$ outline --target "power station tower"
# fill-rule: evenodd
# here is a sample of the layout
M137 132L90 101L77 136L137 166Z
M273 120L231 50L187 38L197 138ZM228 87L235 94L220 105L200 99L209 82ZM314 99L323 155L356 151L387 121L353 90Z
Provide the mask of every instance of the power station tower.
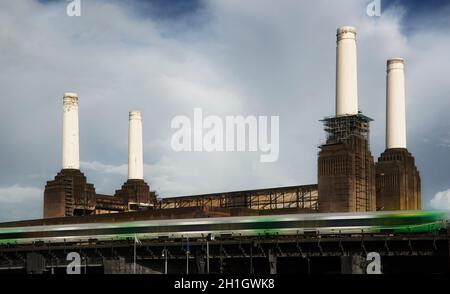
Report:
M376 210L375 179L375 168L374 161L369 148L369 126L371 119L358 111L357 74L356 31L354 27L345 26L337 29L336 66L336 115L322 120L327 135L325 144L320 147L318 162L318 174L319 212L341 212L372 211Z
M44 218L59 217L78 215L85 215L94 213L96 205L96 194L94 186L88 183L84 174L80 171L79 148L78 102L78 95L75 93L65 93L63 99L63 121L62 144L62 167L60 172L55 176L54 180L48 181L45 187L44 194Z
M405 89L404 64L404 60L400 58L392 58L387 61L386 96L386 149L380 156L376 165L376 178L377 210L421 210L421 191L420 176L417 168L415 165L415 159L407 149L406 138Z
M150 188L143 178L143 153L142 130L142 119L140 111L129 111L129 118L128 141L128 180L122 185L121 189L116 191L115 197L120 197L126 202L128 206L127 210L137 210L152 206L156 199L151 197Z
M129 166L128 173L128 179L119 191L118 189L114 196L96 194L94 186L88 183L84 174L80 171L79 148L78 103L78 95L74 93L65 93L63 100L63 121L62 144L62 169L53 180L47 182L44 192L44 218L107 213L111 211L120 212L147 209L153 206L156 199L150 191L149 185L143 180L143 154L142 131L142 121L140 112L136 111L129 112L128 159Z

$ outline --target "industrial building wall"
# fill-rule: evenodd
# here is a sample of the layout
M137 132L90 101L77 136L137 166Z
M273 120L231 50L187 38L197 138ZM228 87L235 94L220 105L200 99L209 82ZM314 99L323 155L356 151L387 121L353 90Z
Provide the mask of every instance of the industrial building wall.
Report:
M376 166L376 182L377 204L377 210L421 210L421 197L420 176L415 163L414 157L404 148L396 148L394 149L387 149L380 157Z
M344 143L322 145L319 153L318 166L319 212L342 212L373 211L376 209L375 180L375 167L366 138L354 137Z
M92 184L88 184L85 175L78 170L72 169L63 169L56 175L54 180L47 182L44 192L44 218L66 216L70 216L80 214L88 214L94 211L96 206L95 197L95 189Z

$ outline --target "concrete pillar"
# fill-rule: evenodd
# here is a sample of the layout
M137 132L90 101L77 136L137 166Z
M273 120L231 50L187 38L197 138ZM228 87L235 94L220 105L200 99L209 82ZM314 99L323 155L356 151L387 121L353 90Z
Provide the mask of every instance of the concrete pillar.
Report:
M129 150L128 175L128 179L143 179L143 154L142 131L142 126L141 113L138 111L131 111L129 114Z
M268 256L270 269L270 274L277 274L277 257L273 250L269 250L268 252Z
M80 169L79 158L79 135L78 112L78 97L76 93L65 93L63 99L63 125L62 148L62 169Z
M364 269L365 261L363 257L359 255L351 255L349 256L341 256L341 273L344 274L365 274Z
M197 267L197 273L200 274L205 274L205 266L206 264L205 257L202 251L201 250L197 250L195 255L195 259Z
M392 58L387 61L387 78L386 85L387 83L386 94L386 149L399 148L406 148L406 129L405 106L405 89L404 66L404 60L400 58Z
M357 62L356 39L356 28L348 26L344 26L337 29L336 63L336 116L349 115L353 115L358 113L357 75Z
M448 251L448 267L450 273L450 224L448 224L447 227L447 235Z
M26 254L26 270L28 274L43 274L46 268L45 262L45 258L40 254L32 252Z

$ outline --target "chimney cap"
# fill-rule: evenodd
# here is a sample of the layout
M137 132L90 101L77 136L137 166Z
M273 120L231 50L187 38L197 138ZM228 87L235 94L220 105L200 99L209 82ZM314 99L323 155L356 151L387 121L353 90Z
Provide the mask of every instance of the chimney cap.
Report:
M396 57L392 57L393 58L389 58L387 61L387 64L396 63L404 63L404 59L402 58Z
M129 114L129 118L132 119L141 119L141 113L142 112L138 111L133 110L135 111L130 111Z
M356 28L351 26L342 26L337 29L337 40L338 42L341 40L345 39L349 39L356 40Z
M403 69L404 67L404 60L405 59L396 57L394 58L389 58L387 61L387 70L394 69Z
M337 35L340 35L346 33L351 33L356 34L356 28L352 26L342 26L337 29Z
M64 97L78 98L78 94L73 92L65 92L64 95Z

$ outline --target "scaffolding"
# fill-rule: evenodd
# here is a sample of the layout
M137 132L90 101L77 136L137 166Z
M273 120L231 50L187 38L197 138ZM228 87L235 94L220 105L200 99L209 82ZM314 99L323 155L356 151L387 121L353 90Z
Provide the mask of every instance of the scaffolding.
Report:
M369 177L370 171L370 166L368 166L367 158L368 146L362 146L356 149L355 156L355 168L356 178L355 182L356 188L356 211L369 211L370 209L371 191L370 186L371 188ZM366 145L368 141L358 142L361 144Z
M334 155L336 150L329 154L323 164L325 166L319 166L319 171L324 170L329 170L334 171L331 175L332 177L336 176L335 181L342 182L343 188L339 190L340 185L336 182L332 194L335 195L348 195L349 209L357 211L370 211L372 206L373 181L374 171L373 160L369 148L369 126L372 119L360 113L353 115L329 117L322 120L326 134L326 143L322 146L343 144L343 150L348 150L354 159L347 159L348 163L342 163L342 155ZM349 176L347 179L341 179L343 174L339 172L341 164L346 166L350 164L349 169L345 169L345 174ZM346 188L345 181L350 181L354 187L354 194Z
M73 214L73 206L74 202L73 195L73 178L71 177L65 177L63 179L65 202L65 216L72 216Z
M360 113L354 115L328 117L320 121L324 122L324 129L327 135L326 140L326 144L352 143L352 138L356 137L365 139L369 145L369 125L372 119Z

